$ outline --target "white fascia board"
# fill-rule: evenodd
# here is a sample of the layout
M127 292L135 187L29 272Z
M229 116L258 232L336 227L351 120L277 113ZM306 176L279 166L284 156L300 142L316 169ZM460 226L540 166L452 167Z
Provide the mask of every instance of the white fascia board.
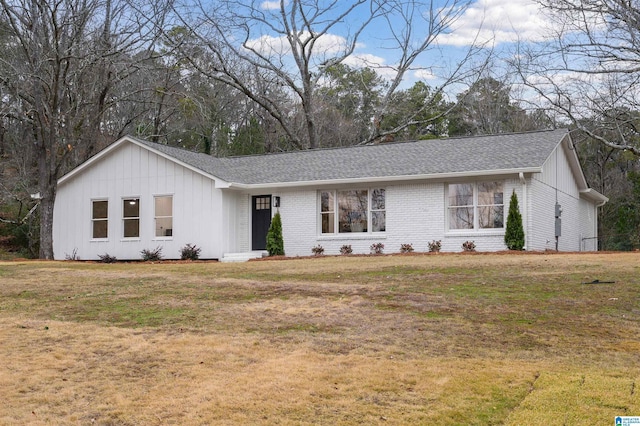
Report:
M86 161L58 180L58 185L60 185L101 159L116 149L123 144L127 142L131 143L139 147L147 150L157 155L214 181L216 188L228 188L229 184L219 178L181 161L173 157L137 141L129 137L125 136Z
M564 151L566 155L571 169L576 179L576 182L581 191L589 189L588 184L578 157L577 155L576 148L574 147L572 139L568 132L565 138L561 142Z
M494 170L487 170L460 172L429 174L371 177L336 179L307 181L282 182L253 184L229 183L227 188L244 190L277 188L300 187L309 187L313 186L318 187L332 185L341 185L348 184L352 185L388 182L402 182L432 180L460 179L469 178L513 175L518 176L519 174L538 173L542 171L542 167L533 167L529 168L510 169Z
M62 184L89 167L94 163L98 161L116 149L121 145L126 142L134 142L125 136L107 147L75 168L65 175L58 179L58 185Z
M177 159L170 155L166 154L147 145L140 143L133 139L127 139L136 145L147 150L172 162L214 181L216 187L218 187L218 180L222 185L222 187L226 187L226 182L222 182L219 178L189 164Z

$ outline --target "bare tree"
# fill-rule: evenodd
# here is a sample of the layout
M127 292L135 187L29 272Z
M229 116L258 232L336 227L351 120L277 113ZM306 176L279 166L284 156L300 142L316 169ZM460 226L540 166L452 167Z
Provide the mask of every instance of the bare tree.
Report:
M636 0L542 0L542 4L548 13L552 31L549 39L539 44L522 46L512 62L523 81L535 94L539 105L552 109L559 117L569 121L587 135L611 148L628 150L640 156L640 121L637 113L640 109L640 2Z
M19 123L27 137L20 142L32 144L37 168L37 188L40 198L40 258L53 259L52 235L53 211L58 179L64 171L91 155L105 144L104 128L110 126L104 120L108 112L117 103L116 87L136 72L135 57L144 57L152 51L156 28L149 23L166 9L156 2L143 8L139 2L134 9L124 0L0 0L0 19L7 23L10 53L0 59L0 81L5 93L5 115Z
M482 49L473 46L459 63L448 64L437 47L437 39L447 31L468 6L468 0L451 0L441 4L411 0L359 0L347 2L336 0L282 0L274 2L218 0L211 2L200 2L196 14L190 4L175 9L183 26L190 30L200 45L210 53L213 60L203 62L189 54L185 55L198 70L212 79L223 82L243 93L271 115L291 144L300 149L320 147L318 121L327 111L318 111L321 104L316 92L335 65L358 59L362 65L381 71L381 65L354 54L365 33L389 34L375 39L381 49L397 53L396 62L385 67L392 76L370 120L372 124L362 143L370 142L414 124L420 110L393 129L383 129L379 126L388 110L394 94L408 73L419 69L418 59L429 54L435 55L429 72L442 78L442 85L432 92L435 99L439 99L446 88L478 73L470 67ZM185 47L188 53L193 50L192 44ZM185 40L179 39L177 46Z

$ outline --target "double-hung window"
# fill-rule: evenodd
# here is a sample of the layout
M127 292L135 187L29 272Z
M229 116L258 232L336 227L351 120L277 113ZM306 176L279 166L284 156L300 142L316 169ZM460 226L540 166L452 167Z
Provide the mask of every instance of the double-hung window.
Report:
M173 225L172 202L172 196L154 196L155 212L155 237L171 237L173 234Z
M330 191L320 191L320 225L322 234L351 233L384 232L386 228L386 214L385 189L377 188L373 189L357 189Z
M448 220L449 230L459 230L498 229L504 228L504 217L503 182L481 182L477 183L448 184Z
M92 203L92 239L104 239L108 238L108 200L93 200Z
M123 238L140 238L140 202L139 198L127 198L123 200Z

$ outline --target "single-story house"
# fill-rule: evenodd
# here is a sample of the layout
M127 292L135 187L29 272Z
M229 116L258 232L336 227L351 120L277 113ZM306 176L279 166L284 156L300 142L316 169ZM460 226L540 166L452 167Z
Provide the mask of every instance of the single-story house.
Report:
M525 234L525 250L597 250L597 208L609 200L587 185L568 130L554 130L513 134L428 140L226 158L219 158L125 136L59 179L54 214L53 235L55 259L63 259L72 253L87 261L105 253L120 259L141 259L140 250L161 247L165 259L179 258L181 248L190 243L201 248L201 258L227 260L265 252L266 234L275 211L281 214L285 251L288 256L310 256L312 247L322 245L325 254L339 254L341 246L350 245L355 253L369 253L372 244L383 243L385 253L399 252L401 244L411 244L416 251L428 251L429 242L441 240L442 251L460 252L465 241L474 241L478 252L505 250L504 236L511 192L517 193Z

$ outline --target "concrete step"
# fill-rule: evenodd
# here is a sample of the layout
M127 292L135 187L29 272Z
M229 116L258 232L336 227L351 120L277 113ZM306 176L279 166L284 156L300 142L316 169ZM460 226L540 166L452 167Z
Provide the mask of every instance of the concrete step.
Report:
M249 260L268 256L268 252L264 251L251 251L253 252L231 253L224 253L222 258L218 261L225 263L230 262L245 262Z

